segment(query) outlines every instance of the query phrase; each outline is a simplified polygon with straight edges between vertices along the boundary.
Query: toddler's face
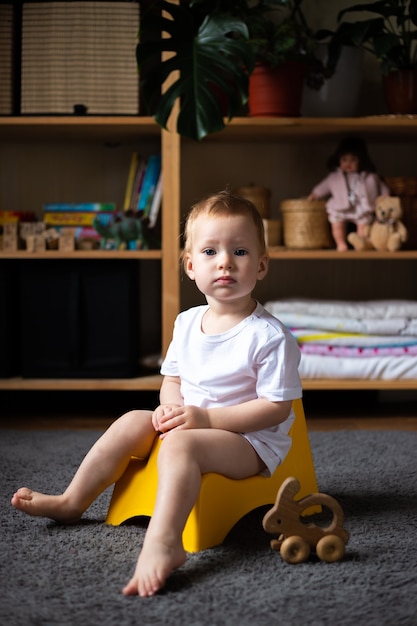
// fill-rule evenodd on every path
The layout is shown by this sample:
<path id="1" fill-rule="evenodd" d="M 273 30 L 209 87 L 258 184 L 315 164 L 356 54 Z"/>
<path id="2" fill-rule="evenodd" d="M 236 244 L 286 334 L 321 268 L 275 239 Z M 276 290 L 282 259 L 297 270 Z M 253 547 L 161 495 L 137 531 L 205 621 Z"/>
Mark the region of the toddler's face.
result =
<path id="1" fill-rule="evenodd" d="M 256 231 L 252 222 L 248 217 L 239 215 L 224 217 L 210 217 L 203 214 L 194 222 L 192 237 L 192 249 L 186 256 L 186 271 L 190 278 L 196 281 L 198 289 L 208 297 L 214 297 L 219 300 L 233 300 L 244 297 L 251 293 L 256 283 L 265 276 L 268 265 L 267 256 L 260 254 Z"/>
<path id="2" fill-rule="evenodd" d="M 359 161 L 358 157 L 352 154 L 346 154 L 340 157 L 340 167 L 343 172 L 350 173 L 358 172 L 359 165 Z"/>

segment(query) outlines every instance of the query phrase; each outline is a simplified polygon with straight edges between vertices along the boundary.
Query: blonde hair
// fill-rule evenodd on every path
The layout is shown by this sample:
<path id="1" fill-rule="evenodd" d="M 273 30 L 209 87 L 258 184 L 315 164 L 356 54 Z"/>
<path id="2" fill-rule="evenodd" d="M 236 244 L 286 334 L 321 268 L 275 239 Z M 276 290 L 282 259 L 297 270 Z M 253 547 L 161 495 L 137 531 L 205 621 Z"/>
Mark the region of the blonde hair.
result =
<path id="1" fill-rule="evenodd" d="M 252 221 L 256 231 L 260 255 L 266 255 L 267 251 L 263 221 L 261 216 L 252 202 L 242 197 L 234 195 L 230 192 L 226 190 L 207 196 L 192 206 L 187 218 L 184 230 L 184 249 L 182 257 L 184 261 L 185 255 L 191 252 L 192 246 L 192 235 L 193 227 L 197 219 L 203 214 L 212 217 L 229 217 L 234 215 L 249 217 Z"/>

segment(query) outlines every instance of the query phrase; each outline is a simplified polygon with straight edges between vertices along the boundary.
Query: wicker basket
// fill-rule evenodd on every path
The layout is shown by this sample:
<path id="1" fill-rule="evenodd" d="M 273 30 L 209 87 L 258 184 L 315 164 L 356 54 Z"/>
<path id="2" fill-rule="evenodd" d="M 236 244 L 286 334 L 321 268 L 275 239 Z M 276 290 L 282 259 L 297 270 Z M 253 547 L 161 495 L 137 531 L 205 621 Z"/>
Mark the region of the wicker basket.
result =
<path id="1" fill-rule="evenodd" d="M 270 214 L 270 199 L 271 193 L 269 189 L 264 187 L 261 187 L 253 185 L 250 185 L 245 187 L 241 187 L 234 190 L 235 194 L 244 198 L 248 200 L 254 204 L 260 214 L 264 219 L 268 219 Z"/>
<path id="2" fill-rule="evenodd" d="M 284 245 L 289 248 L 302 249 L 316 249 L 332 247 L 332 240 L 324 201 L 318 200 L 311 201 L 304 199 L 290 199 L 281 201 L 280 206 L 283 218 L 283 229 Z"/>
<path id="3" fill-rule="evenodd" d="M 417 177 L 412 177 L 396 176 L 394 177 L 390 176 L 384 178 L 387 185 L 390 189 L 393 195 L 409 197 L 417 196 Z"/>

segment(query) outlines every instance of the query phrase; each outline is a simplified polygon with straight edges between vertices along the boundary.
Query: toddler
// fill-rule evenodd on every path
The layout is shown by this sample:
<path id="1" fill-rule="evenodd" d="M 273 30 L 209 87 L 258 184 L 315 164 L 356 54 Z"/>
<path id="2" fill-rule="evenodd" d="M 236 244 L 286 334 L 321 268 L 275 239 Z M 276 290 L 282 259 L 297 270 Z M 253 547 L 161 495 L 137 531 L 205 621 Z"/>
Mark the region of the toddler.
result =
<path id="1" fill-rule="evenodd" d="M 21 487 L 12 498 L 12 506 L 30 515 L 44 516 L 62 523 L 75 523 L 100 493 L 124 474 L 132 455 L 147 458 L 156 436 L 163 439 L 158 458 L 158 487 L 155 507 L 133 575 L 122 591 L 126 595 L 152 596 L 163 587 L 169 574 L 185 562 L 182 534 L 188 516 L 198 496 L 202 473 L 217 472 L 233 479 L 242 479 L 258 474 L 270 475 L 286 456 L 291 444 L 288 433 L 293 421 L 292 400 L 299 398 L 302 392 L 298 371 L 300 353 L 295 340 L 284 326 L 253 299 L 252 292 L 257 282 L 265 277 L 269 266 L 262 219 L 251 202 L 221 191 L 201 201 L 193 207 L 186 224 L 183 260 L 185 271 L 205 296 L 207 303 L 180 313 L 176 320 L 172 340 L 161 368 L 163 380 L 160 392 L 160 404 L 154 411 L 132 410 L 116 420 L 89 451 L 66 490 L 60 495 L 46 495 Z"/>

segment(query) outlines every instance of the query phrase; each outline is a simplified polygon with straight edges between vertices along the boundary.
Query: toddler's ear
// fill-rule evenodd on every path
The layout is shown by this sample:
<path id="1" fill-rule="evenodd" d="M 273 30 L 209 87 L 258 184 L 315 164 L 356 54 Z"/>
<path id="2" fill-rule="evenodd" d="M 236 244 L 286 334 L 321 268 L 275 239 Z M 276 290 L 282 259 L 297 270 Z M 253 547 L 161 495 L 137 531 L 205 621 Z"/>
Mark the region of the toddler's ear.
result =
<path id="1" fill-rule="evenodd" d="M 269 259 L 268 255 L 263 257 L 262 256 L 259 262 L 258 273 L 258 280 L 262 280 L 266 275 L 268 271 L 269 263 Z"/>
<path id="2" fill-rule="evenodd" d="M 191 256 L 187 254 L 184 260 L 184 268 L 186 273 L 191 280 L 194 280 L 195 278 Z"/>

